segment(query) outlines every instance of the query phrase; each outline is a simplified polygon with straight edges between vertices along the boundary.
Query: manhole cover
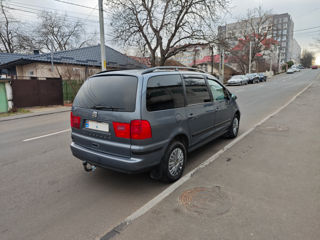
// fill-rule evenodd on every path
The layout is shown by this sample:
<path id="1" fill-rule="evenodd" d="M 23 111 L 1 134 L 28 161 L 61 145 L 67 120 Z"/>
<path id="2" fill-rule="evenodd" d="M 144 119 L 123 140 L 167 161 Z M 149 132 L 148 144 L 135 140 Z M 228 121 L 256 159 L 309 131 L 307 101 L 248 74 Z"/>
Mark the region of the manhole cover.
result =
<path id="1" fill-rule="evenodd" d="M 221 215 L 229 211 L 231 207 L 231 202 L 229 198 L 226 193 L 222 191 L 220 186 L 216 186 L 211 188 L 203 187 L 198 187 L 187 190 L 180 195 L 179 200 L 181 205 L 189 212 L 202 215 L 207 215 L 211 217 L 214 216 Z"/>

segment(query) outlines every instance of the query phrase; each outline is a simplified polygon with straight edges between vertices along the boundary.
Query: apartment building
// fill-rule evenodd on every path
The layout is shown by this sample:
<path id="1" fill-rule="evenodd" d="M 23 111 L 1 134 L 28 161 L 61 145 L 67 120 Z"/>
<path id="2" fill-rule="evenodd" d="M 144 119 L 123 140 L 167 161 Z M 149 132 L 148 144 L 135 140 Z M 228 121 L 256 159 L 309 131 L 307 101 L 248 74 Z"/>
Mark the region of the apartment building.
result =
<path id="1" fill-rule="evenodd" d="M 293 49 L 297 49 L 294 42 L 293 36 L 294 28 L 294 23 L 291 16 L 287 12 L 282 14 L 276 14 L 270 15 L 268 19 L 263 22 L 262 31 L 268 33 L 267 38 L 272 38 L 277 41 L 279 45 L 278 54 L 281 64 L 292 59 L 293 53 L 292 54 Z M 229 44 L 232 46 L 236 46 L 238 42 L 235 39 L 244 37 L 250 31 L 250 27 L 246 21 L 240 21 L 233 23 L 227 24 L 223 26 L 219 26 L 218 31 L 219 35 L 223 38 L 230 39 Z M 253 25 L 261 24 L 259 18 L 255 18 L 250 21 Z"/>

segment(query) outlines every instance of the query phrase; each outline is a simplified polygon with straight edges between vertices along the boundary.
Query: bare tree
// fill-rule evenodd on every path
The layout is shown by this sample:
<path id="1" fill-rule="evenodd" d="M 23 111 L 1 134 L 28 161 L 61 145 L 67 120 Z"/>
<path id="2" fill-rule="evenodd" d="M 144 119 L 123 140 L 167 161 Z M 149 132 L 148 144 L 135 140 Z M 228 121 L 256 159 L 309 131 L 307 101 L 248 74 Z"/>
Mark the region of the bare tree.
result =
<path id="1" fill-rule="evenodd" d="M 49 51 L 53 48 L 54 51 L 61 51 L 66 50 L 83 47 L 91 42 L 92 38 L 88 38 L 85 32 L 85 24 L 79 20 L 75 21 L 71 21 L 66 14 L 64 15 L 60 15 L 55 12 L 50 12 L 44 11 L 39 16 L 40 20 L 40 24 L 36 29 L 35 35 L 37 35 L 36 41 L 41 47 L 43 51 Z"/>
<path id="2" fill-rule="evenodd" d="M 309 67 L 307 68 L 311 67 L 313 61 L 315 57 L 313 52 L 306 50 L 304 50 L 302 54 L 302 57 L 300 61 L 301 63 L 304 67 Z"/>
<path id="3" fill-rule="evenodd" d="M 241 19 L 234 25 L 234 29 L 230 29 L 227 34 L 227 41 L 237 43 L 235 44 L 229 44 L 230 61 L 236 63 L 240 69 L 243 73 L 247 73 L 249 68 L 250 54 L 250 41 L 251 43 L 251 60 L 250 64 L 256 61 L 261 60 L 260 58 L 264 55 L 264 51 L 272 49 L 277 43 L 271 36 L 273 25 L 272 21 L 272 17 L 270 11 L 265 11 L 260 7 L 247 11 L 247 16 Z M 264 56 L 270 56 L 270 52 Z"/>
<path id="4" fill-rule="evenodd" d="M 164 65 L 166 60 L 182 51 L 184 51 L 189 47 L 197 44 L 216 40 L 215 30 L 219 14 L 225 10 L 229 0 L 163 0 L 159 1 L 153 0 L 110 0 L 106 3 L 112 14 L 111 23 L 114 33 L 114 40 L 121 43 L 125 46 L 142 46 L 142 51 L 146 50 L 150 55 L 152 67 L 156 65 L 156 56 L 159 55 L 160 65 Z"/>
<path id="5" fill-rule="evenodd" d="M 22 39 L 26 39 L 29 37 L 22 30 L 22 28 L 23 24 L 22 24 L 10 15 L 9 10 L 10 8 L 3 3 L 6 3 L 2 0 L 0 0 L 0 52 L 14 53 L 17 52 L 25 52 L 25 46 L 21 44 L 24 43 L 20 40 Z"/>

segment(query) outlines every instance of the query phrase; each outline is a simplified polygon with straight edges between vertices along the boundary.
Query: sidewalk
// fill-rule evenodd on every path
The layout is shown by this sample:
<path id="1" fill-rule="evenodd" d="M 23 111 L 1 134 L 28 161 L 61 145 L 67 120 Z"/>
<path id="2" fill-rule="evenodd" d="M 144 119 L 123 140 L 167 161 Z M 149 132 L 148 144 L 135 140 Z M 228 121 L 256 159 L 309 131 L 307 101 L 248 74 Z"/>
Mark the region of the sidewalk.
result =
<path id="1" fill-rule="evenodd" d="M 293 102 L 279 113 L 268 120 L 224 153 L 212 163 L 196 172 L 191 179 L 181 186 L 165 199 L 145 214 L 127 226 L 114 231 L 102 239 L 163 239 L 167 240 L 224 239 L 236 240 L 261 239 L 265 240 L 282 239 L 299 240 L 303 239 L 318 240 L 320 235 L 320 129 L 319 125 L 320 113 L 320 84 L 318 80 Z"/>
<path id="2" fill-rule="evenodd" d="M 10 116 L 4 117 L 0 117 L 0 122 L 5 121 L 13 120 L 17 119 L 26 118 L 32 117 L 45 115 L 63 112 L 66 112 L 71 111 L 71 107 L 69 106 L 51 106 L 47 107 L 39 107 L 23 108 L 30 111 L 29 113 L 18 114 Z"/>

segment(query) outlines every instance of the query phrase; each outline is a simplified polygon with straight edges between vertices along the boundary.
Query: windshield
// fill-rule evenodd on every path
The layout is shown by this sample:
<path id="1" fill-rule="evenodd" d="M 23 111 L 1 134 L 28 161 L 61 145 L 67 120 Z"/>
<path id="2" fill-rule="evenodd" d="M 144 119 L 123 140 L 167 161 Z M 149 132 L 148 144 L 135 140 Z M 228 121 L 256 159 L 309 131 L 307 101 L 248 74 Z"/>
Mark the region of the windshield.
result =
<path id="1" fill-rule="evenodd" d="M 131 112 L 135 111 L 136 96 L 138 79 L 133 76 L 126 76 L 112 75 L 110 76 L 101 76 L 88 79 L 82 86 L 77 94 L 73 105 L 77 107 L 95 109 L 110 111 Z"/>

